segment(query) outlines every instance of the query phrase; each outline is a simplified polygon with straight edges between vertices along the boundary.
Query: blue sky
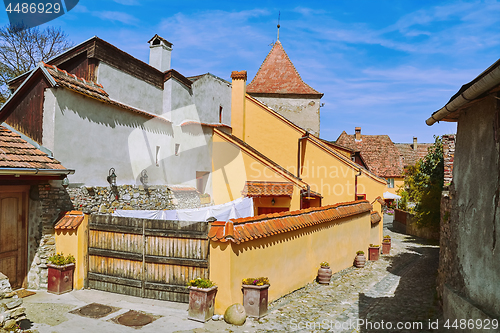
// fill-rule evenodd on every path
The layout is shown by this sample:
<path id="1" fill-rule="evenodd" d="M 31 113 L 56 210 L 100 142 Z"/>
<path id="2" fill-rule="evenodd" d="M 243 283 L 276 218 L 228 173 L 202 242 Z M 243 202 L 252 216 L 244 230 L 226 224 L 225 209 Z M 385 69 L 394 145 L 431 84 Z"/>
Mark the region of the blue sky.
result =
<path id="1" fill-rule="evenodd" d="M 335 140 L 343 130 L 351 134 L 356 126 L 362 126 L 362 134 L 388 134 L 394 142 L 411 142 L 414 135 L 421 142 L 433 142 L 433 136 L 457 131 L 455 124 L 442 122 L 429 128 L 425 123 L 430 114 L 443 106 L 462 85 L 470 81 L 500 58 L 500 1 L 372 1 L 214 1 L 82 0 L 73 10 L 48 24 L 61 27 L 75 44 L 96 35 L 147 63 L 149 52 L 147 41 L 156 33 L 173 43 L 172 67 L 187 76 L 210 72 L 228 81 L 232 70 L 246 70 L 251 81 L 276 39 L 276 27 L 279 10 L 281 14 L 280 41 L 305 82 L 324 94 L 322 101 L 326 104 L 321 110 L 321 138 Z M 5 12 L 0 23 L 7 24 L 8 20 Z"/>

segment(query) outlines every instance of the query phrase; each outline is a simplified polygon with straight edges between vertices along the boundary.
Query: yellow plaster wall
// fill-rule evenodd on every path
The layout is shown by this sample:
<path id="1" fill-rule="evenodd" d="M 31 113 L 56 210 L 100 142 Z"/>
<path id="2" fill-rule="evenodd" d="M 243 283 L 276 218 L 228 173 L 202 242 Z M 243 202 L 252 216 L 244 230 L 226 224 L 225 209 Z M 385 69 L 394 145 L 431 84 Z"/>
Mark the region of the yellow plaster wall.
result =
<path id="1" fill-rule="evenodd" d="M 285 177 L 277 171 L 269 167 L 253 155 L 242 150 L 234 144 L 228 141 L 221 135 L 215 131 L 213 138 L 213 154 L 212 163 L 213 171 L 212 175 L 213 199 L 215 205 L 222 204 L 236 199 L 242 196 L 242 192 L 246 181 L 288 182 L 291 182 L 290 178 Z M 293 195 L 289 203 L 290 210 L 296 210 L 300 209 L 300 188 L 295 183 Z"/>
<path id="2" fill-rule="evenodd" d="M 58 253 L 62 253 L 65 255 L 72 254 L 76 260 L 75 269 L 73 279 L 74 279 L 73 284 L 74 289 L 83 289 L 86 272 L 85 259 L 87 251 L 87 235 L 88 215 L 85 214 L 84 220 L 76 230 L 63 230 L 59 229 L 55 231 L 56 251 Z"/>
<path id="3" fill-rule="evenodd" d="M 370 214 L 366 212 L 358 215 L 289 232 L 238 244 L 210 242 L 210 279 L 218 285 L 218 292 L 216 297 L 215 310 L 216 314 L 223 314 L 227 307 L 235 303 L 242 303 L 241 280 L 244 278 L 266 276 L 270 278 L 269 301 L 275 300 L 315 280 L 319 266 L 322 261 L 328 261 L 334 273 L 351 266 L 357 251 L 362 250 L 368 253 L 371 229 Z"/>
<path id="4" fill-rule="evenodd" d="M 393 194 L 397 194 L 397 192 L 400 187 L 403 188 L 404 186 L 404 178 L 400 177 L 402 178 L 394 178 L 394 188 L 389 188 L 387 185 L 386 188 L 385 187 L 384 192 L 388 192 L 387 191 Z"/>

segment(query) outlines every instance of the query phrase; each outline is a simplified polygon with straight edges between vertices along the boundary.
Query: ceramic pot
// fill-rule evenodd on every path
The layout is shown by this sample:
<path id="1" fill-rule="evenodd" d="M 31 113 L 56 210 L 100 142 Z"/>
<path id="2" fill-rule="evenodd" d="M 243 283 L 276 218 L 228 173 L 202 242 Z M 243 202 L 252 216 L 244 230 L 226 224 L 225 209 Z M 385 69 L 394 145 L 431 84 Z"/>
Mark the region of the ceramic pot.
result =
<path id="1" fill-rule="evenodd" d="M 370 260 L 374 261 L 379 260 L 380 248 L 381 247 L 369 247 L 369 260 Z"/>
<path id="2" fill-rule="evenodd" d="M 214 314 L 214 306 L 215 298 L 217 291 L 217 286 L 214 286 L 210 288 L 205 288 L 189 287 L 189 296 L 188 319 L 189 319 L 201 322 L 205 322 L 209 320 Z"/>
<path id="3" fill-rule="evenodd" d="M 391 244 L 390 240 L 389 242 L 384 241 L 382 244 L 382 254 L 390 254 Z"/>
<path id="4" fill-rule="evenodd" d="M 259 318 L 263 316 L 267 313 L 268 303 L 268 289 L 270 285 L 266 284 L 261 286 L 251 285 L 242 285 L 243 295 L 243 305 L 245 309 L 247 316 L 250 317 Z"/>
<path id="5" fill-rule="evenodd" d="M 51 293 L 57 294 L 61 294 L 69 292 L 73 290 L 73 275 L 75 264 L 71 263 L 66 265 L 59 265 L 47 264 L 48 270 L 48 282 L 47 291 Z"/>
<path id="6" fill-rule="evenodd" d="M 331 271 L 330 267 L 325 266 L 321 266 L 318 270 L 318 283 L 323 284 L 329 284 L 331 279 L 332 273 L 332 269 Z"/>
<path id="7" fill-rule="evenodd" d="M 364 267 L 366 262 L 366 258 L 364 254 L 358 254 L 355 259 L 355 267 L 359 268 L 363 268 Z"/>

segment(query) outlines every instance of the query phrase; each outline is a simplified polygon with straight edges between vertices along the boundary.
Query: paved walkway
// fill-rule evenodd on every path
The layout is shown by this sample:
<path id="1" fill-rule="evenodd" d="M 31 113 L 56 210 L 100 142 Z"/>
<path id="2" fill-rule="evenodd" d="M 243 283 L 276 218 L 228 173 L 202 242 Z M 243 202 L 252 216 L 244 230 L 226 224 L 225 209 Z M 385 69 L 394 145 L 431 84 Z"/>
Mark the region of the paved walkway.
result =
<path id="1" fill-rule="evenodd" d="M 241 327 L 229 325 L 222 321 L 213 321 L 203 324 L 187 320 L 187 304 L 165 302 L 113 294 L 90 290 L 76 291 L 60 296 L 56 296 L 41 292 L 24 299 L 29 319 L 36 323 L 33 328 L 38 329 L 40 333 L 65 332 L 250 332 L 436 332 L 440 330 L 432 330 L 433 324 L 441 315 L 437 306 L 435 283 L 439 253 L 438 245 L 391 231 L 392 217 L 384 215 L 385 229 L 384 234 L 389 234 L 392 239 L 391 254 L 375 262 L 368 262 L 365 268 L 359 269 L 352 267 L 333 275 L 330 285 L 320 285 L 313 283 L 270 304 L 269 314 L 259 320 L 250 319 Z M 140 329 L 131 328 L 116 324 L 110 319 L 131 309 L 142 311 L 161 317 Z M 71 310 L 93 302 L 119 307 L 118 311 L 100 319 L 90 319 L 67 312 Z"/>

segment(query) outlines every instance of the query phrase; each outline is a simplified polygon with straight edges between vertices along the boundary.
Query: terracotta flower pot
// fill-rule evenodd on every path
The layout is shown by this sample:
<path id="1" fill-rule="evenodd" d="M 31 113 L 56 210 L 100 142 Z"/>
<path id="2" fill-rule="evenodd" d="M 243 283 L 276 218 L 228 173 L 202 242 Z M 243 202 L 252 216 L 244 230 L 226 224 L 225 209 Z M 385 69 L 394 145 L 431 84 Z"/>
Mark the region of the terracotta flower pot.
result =
<path id="1" fill-rule="evenodd" d="M 323 284 L 329 284 L 331 279 L 332 273 L 332 269 L 331 271 L 330 267 L 325 266 L 321 266 L 318 270 L 318 283 Z"/>
<path id="2" fill-rule="evenodd" d="M 47 264 L 48 270 L 48 284 L 47 291 L 51 293 L 58 294 L 62 294 L 73 290 L 73 275 L 75 264 L 71 262 L 71 264 L 64 265 L 58 266 L 60 265 Z"/>
<path id="3" fill-rule="evenodd" d="M 357 254 L 356 258 L 355 259 L 355 264 L 354 262 L 355 267 L 359 268 L 363 268 L 365 266 L 366 262 L 366 258 L 364 254 Z"/>
<path id="4" fill-rule="evenodd" d="M 188 319 L 189 319 L 201 322 L 206 322 L 213 316 L 214 312 L 214 306 L 215 298 L 217 291 L 217 286 L 212 286 L 214 287 L 208 288 L 187 287 L 190 291 L 189 296 Z"/>
<path id="5" fill-rule="evenodd" d="M 391 244 L 390 240 L 389 242 L 384 241 L 382 244 L 382 254 L 390 254 Z"/>
<path id="6" fill-rule="evenodd" d="M 266 284 L 261 286 L 253 285 L 242 285 L 243 293 L 243 305 L 245 309 L 246 313 L 248 317 L 252 317 L 259 318 L 263 316 L 267 313 L 268 305 L 268 289 L 270 285 Z"/>
<path id="7" fill-rule="evenodd" d="M 374 261 L 379 260 L 380 248 L 381 247 L 369 247 L 369 260 L 370 260 Z"/>

